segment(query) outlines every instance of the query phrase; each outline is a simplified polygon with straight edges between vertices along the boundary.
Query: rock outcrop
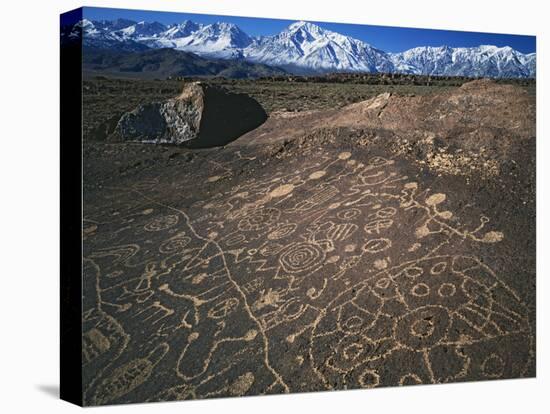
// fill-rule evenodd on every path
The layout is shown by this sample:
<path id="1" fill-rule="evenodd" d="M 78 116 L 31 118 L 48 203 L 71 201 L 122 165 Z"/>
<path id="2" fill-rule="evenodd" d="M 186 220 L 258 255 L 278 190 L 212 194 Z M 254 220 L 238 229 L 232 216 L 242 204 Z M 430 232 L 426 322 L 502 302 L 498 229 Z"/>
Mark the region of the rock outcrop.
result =
<path id="1" fill-rule="evenodd" d="M 135 109 L 122 115 L 112 133 L 106 138 L 110 141 L 121 142 L 134 141 L 150 143 L 175 144 L 181 144 L 195 148 L 222 146 L 234 140 L 243 134 L 259 126 L 267 119 L 267 115 L 259 103 L 247 95 L 232 93 L 222 88 L 210 86 L 200 82 L 193 82 L 185 85 L 181 94 L 177 97 L 161 102 L 148 103 L 140 105 Z"/>
<path id="2" fill-rule="evenodd" d="M 520 139 L 527 139 L 535 135 L 535 122 L 534 99 L 521 87 L 510 85 L 501 85 L 489 80 L 476 80 L 441 93 L 413 96 L 403 96 L 384 93 L 372 98 L 337 109 L 305 111 L 297 113 L 278 112 L 270 114 L 269 121 L 256 130 L 243 137 L 234 145 L 255 144 L 265 144 L 267 135 L 271 142 L 295 139 L 316 129 L 353 127 L 387 132 L 411 138 L 423 138 L 426 133 L 435 135 L 447 141 L 454 140 L 457 144 L 477 147 L 479 137 L 487 135 L 487 144 L 497 142 L 502 143 L 503 136 L 516 136 Z M 475 140 L 469 135 L 476 135 Z"/>
<path id="3" fill-rule="evenodd" d="M 239 146 L 294 142 L 297 146 L 311 145 L 322 136 L 323 144 L 331 140 L 341 139 L 342 130 L 350 130 L 352 135 L 357 135 L 354 144 L 366 145 L 379 137 L 394 153 L 407 155 L 415 162 L 429 167 L 433 172 L 466 175 L 478 170 L 484 177 L 498 174 L 502 163 L 508 162 L 514 155 L 522 151 L 535 138 L 535 100 L 527 91 L 518 86 L 498 84 L 489 80 L 475 80 L 459 87 L 438 93 L 414 96 L 403 96 L 384 93 L 373 98 L 336 109 L 307 111 L 296 113 L 271 113 L 269 120 L 259 128 L 246 134 L 232 145 Z"/>

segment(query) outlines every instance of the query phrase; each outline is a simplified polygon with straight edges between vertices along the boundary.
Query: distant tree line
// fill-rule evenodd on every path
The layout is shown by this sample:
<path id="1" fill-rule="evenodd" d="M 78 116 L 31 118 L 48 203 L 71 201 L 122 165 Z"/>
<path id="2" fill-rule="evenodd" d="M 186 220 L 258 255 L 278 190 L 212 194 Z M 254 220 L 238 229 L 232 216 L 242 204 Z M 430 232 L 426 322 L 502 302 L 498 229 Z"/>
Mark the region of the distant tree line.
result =
<path id="1" fill-rule="evenodd" d="M 474 80 L 483 78 L 477 77 L 451 76 L 440 76 L 386 73 L 330 73 L 321 75 L 288 75 L 266 76 L 256 78 L 257 81 L 275 82 L 334 83 L 362 84 L 383 85 L 408 85 L 431 86 L 460 86 L 465 83 Z M 511 84 L 523 86 L 530 86 L 535 84 L 537 80 L 530 78 L 490 78 L 495 82 L 500 83 Z M 175 76 L 167 78 L 170 80 L 177 80 L 181 81 L 202 79 L 200 77 Z M 215 79 L 218 77 L 212 77 L 209 79 Z"/>

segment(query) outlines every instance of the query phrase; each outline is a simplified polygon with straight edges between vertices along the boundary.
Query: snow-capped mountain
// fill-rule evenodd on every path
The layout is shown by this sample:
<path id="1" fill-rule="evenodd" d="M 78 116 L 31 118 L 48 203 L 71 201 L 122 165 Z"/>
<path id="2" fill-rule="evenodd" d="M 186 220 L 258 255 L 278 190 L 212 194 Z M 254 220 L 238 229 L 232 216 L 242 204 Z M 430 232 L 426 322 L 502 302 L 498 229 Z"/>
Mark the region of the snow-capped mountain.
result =
<path id="1" fill-rule="evenodd" d="M 535 77 L 536 75 L 536 53 L 531 53 L 527 54 L 523 54 L 522 56 L 522 60 L 521 60 L 524 66 L 529 70 L 530 76 L 531 77 Z"/>
<path id="2" fill-rule="evenodd" d="M 145 40 L 151 37 L 156 37 L 160 35 L 167 30 L 166 26 L 160 23 L 156 22 L 151 23 L 142 21 L 124 28 L 117 30 L 113 32 L 114 35 L 119 37 L 124 40 Z"/>
<path id="3" fill-rule="evenodd" d="M 202 24 L 197 23 L 187 20 L 179 24 L 175 24 L 169 27 L 163 34 L 163 38 L 168 40 L 172 39 L 176 39 L 185 38 L 189 36 L 193 33 L 203 28 Z"/>
<path id="4" fill-rule="evenodd" d="M 535 75 L 535 54 L 525 55 L 509 47 L 499 47 L 487 45 L 482 45 L 477 47 L 464 48 L 452 48 L 447 46 L 435 47 L 417 47 L 401 53 L 392 54 L 391 58 L 397 72 L 428 75 L 464 76 L 485 77 L 529 77 Z"/>
<path id="5" fill-rule="evenodd" d="M 259 62 L 277 66 L 303 68 L 318 71 L 349 71 L 376 72 L 392 72 L 393 64 L 386 53 L 373 47 L 362 41 L 327 30 L 310 23 L 301 21 L 292 24 L 277 35 L 265 37 L 256 40 L 243 51 L 245 58 L 255 62 Z"/>
<path id="6" fill-rule="evenodd" d="M 73 42 L 81 40 L 83 45 L 97 48 L 122 50 L 129 51 L 138 51 L 148 49 L 148 46 L 132 39 L 137 38 L 136 34 L 129 33 L 125 37 L 122 33 L 122 31 L 137 24 L 136 22 L 124 19 L 119 19 L 112 21 L 92 21 L 84 19 L 71 26 L 61 28 L 61 42 Z"/>
<path id="7" fill-rule="evenodd" d="M 301 21 L 292 24 L 278 34 L 271 36 L 251 37 L 234 24 L 220 22 L 206 25 L 189 21 L 167 26 L 156 22 L 138 22 L 122 19 L 111 21 L 91 21 L 85 19 L 62 32 L 62 39 L 70 39 L 81 34 L 85 45 L 101 48 L 117 48 L 127 50 L 142 50 L 146 48 L 172 48 L 211 58 L 242 59 L 252 62 L 282 67 L 296 73 L 342 72 L 401 73 L 453 76 L 488 77 L 536 77 L 536 53 L 524 54 L 511 48 L 483 45 L 476 47 L 418 47 L 399 53 L 387 53 L 363 41 L 328 30 L 314 24 Z"/>
<path id="8" fill-rule="evenodd" d="M 195 53 L 202 56 L 224 58 L 237 58 L 242 57 L 242 50 L 252 43 L 253 39 L 250 37 L 237 26 L 230 23 L 216 23 L 208 25 L 202 25 L 187 21 L 180 25 L 174 26 L 156 36 L 152 36 L 148 39 L 142 39 L 146 44 L 152 47 L 172 48 Z"/>

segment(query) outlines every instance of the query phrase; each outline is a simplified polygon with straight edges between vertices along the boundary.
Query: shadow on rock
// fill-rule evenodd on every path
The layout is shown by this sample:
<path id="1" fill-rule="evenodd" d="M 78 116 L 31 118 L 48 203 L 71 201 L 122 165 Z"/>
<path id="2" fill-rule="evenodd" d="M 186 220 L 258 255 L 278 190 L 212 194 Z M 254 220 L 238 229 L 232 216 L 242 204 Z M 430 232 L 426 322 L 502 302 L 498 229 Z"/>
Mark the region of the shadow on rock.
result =
<path id="1" fill-rule="evenodd" d="M 147 143 L 184 145 L 190 148 L 205 148 L 225 145 L 261 125 L 267 118 L 267 114 L 258 102 L 247 95 L 231 93 L 223 88 L 211 86 L 200 82 L 194 82 L 184 86 L 182 93 L 177 97 L 161 102 L 155 102 L 140 105 L 135 109 L 122 115 L 115 124 L 111 119 L 108 125 L 102 125 L 99 129 L 99 134 L 95 134 L 95 139 L 105 139 L 112 142 L 142 142 Z"/>

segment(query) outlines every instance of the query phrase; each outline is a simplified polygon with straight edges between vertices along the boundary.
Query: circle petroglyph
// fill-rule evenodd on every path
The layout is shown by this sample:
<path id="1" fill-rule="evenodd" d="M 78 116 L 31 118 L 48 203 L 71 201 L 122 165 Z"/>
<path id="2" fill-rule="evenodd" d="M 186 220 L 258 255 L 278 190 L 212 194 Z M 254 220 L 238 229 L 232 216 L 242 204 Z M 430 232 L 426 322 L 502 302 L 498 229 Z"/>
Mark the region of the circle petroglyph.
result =
<path id="1" fill-rule="evenodd" d="M 426 204 L 429 206 L 434 206 L 439 204 L 445 201 L 446 199 L 446 195 L 442 193 L 437 193 L 430 196 L 426 199 Z"/>
<path id="2" fill-rule="evenodd" d="M 364 388 L 373 388 L 379 385 L 380 380 L 380 376 L 377 372 L 373 370 L 367 369 L 360 375 L 359 380 L 360 385 Z"/>
<path id="3" fill-rule="evenodd" d="M 340 219 L 345 220 L 350 220 L 354 219 L 360 215 L 361 213 L 360 209 L 355 208 L 351 208 L 351 209 L 344 210 L 337 213 L 337 217 Z"/>
<path id="4" fill-rule="evenodd" d="M 225 244 L 228 246 L 233 246 L 238 244 L 243 243 L 246 241 L 246 236 L 243 234 L 233 234 L 225 239 Z"/>
<path id="5" fill-rule="evenodd" d="M 391 279 L 387 277 L 386 278 L 382 278 L 377 281 L 375 285 L 377 288 L 382 289 L 387 289 L 391 284 Z"/>
<path id="6" fill-rule="evenodd" d="M 297 226 L 295 223 L 291 223 L 287 224 L 281 225 L 274 230 L 268 234 L 267 238 L 271 240 L 276 240 L 284 238 L 290 235 L 296 230 Z"/>
<path id="7" fill-rule="evenodd" d="M 184 235 L 178 235 L 166 240 L 160 245 L 159 250 L 162 253 L 173 253 L 179 251 L 183 249 L 188 245 L 191 240 L 191 238 L 183 234 Z"/>
<path id="8" fill-rule="evenodd" d="M 177 224 L 179 220 L 178 215 L 166 215 L 164 216 L 158 217 L 154 219 L 144 226 L 144 230 L 151 232 L 160 231 L 165 230 Z"/>
<path id="9" fill-rule="evenodd" d="M 395 215 L 397 211 L 395 208 L 391 207 L 386 207 L 378 210 L 374 213 L 373 214 L 374 217 L 382 219 L 387 219 L 394 216 Z"/>
<path id="10" fill-rule="evenodd" d="M 261 208 L 250 213 L 240 220 L 238 224 L 238 229 L 242 231 L 256 231 L 265 229 L 269 227 L 277 222 L 280 216 L 280 210 L 273 208 Z"/>
<path id="11" fill-rule="evenodd" d="M 323 249 L 316 244 L 305 242 L 297 243 L 292 245 L 284 251 L 280 257 L 280 263 L 285 271 L 291 273 L 299 273 L 311 270 L 320 265 L 325 261 L 325 253 Z"/>
<path id="12" fill-rule="evenodd" d="M 416 278 L 424 273 L 424 272 L 423 268 L 416 266 L 411 266 L 404 269 L 404 275 L 410 278 Z"/>
<path id="13" fill-rule="evenodd" d="M 363 247 L 363 250 L 368 253 L 378 253 L 386 250 L 391 247 L 392 243 L 391 244 L 391 240 L 384 238 L 379 238 L 377 239 L 372 239 L 367 242 Z"/>
<path id="14" fill-rule="evenodd" d="M 391 219 L 379 219 L 368 222 L 364 225 L 364 229 L 367 234 L 380 234 L 380 232 L 391 227 L 393 225 L 394 221 Z"/>
<path id="15" fill-rule="evenodd" d="M 501 357 L 493 353 L 486 358 L 482 363 L 481 368 L 483 375 L 488 378 L 497 378 L 501 377 L 504 372 L 505 364 Z"/>
<path id="16" fill-rule="evenodd" d="M 444 297 L 451 297 L 455 295 L 456 291 L 456 287 L 454 284 L 450 283 L 444 283 L 439 287 L 438 292 L 439 296 Z"/>
<path id="17" fill-rule="evenodd" d="M 439 342 L 445 335 L 449 326 L 450 320 L 448 312 L 445 308 L 438 306 L 424 306 L 416 309 L 404 315 L 398 322 L 395 329 L 395 338 L 404 346 L 414 350 L 422 350 L 431 347 Z"/>
<path id="18" fill-rule="evenodd" d="M 430 294 L 430 288 L 427 284 L 423 283 L 419 283 L 415 285 L 414 285 L 412 289 L 411 288 L 411 293 L 413 296 L 422 297 L 426 296 Z"/>

